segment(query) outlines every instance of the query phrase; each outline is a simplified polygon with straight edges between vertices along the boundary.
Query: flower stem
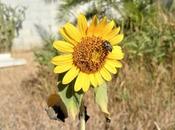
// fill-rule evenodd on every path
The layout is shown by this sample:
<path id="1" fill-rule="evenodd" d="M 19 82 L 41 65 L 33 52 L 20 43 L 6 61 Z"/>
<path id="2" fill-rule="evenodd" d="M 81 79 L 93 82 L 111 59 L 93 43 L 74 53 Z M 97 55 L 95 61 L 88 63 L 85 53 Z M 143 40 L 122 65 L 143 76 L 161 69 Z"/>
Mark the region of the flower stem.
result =
<path id="1" fill-rule="evenodd" d="M 85 130 L 85 110 L 83 102 L 82 102 L 80 110 L 80 130 Z"/>

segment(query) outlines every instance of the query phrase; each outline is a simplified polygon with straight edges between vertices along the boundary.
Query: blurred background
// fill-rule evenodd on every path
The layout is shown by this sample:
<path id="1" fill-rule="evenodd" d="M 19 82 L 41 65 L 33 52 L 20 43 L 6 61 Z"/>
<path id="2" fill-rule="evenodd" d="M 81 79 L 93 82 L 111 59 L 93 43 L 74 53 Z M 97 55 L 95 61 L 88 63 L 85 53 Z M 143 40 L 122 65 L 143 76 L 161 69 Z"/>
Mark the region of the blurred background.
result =
<path id="1" fill-rule="evenodd" d="M 109 107 L 111 114 L 111 122 L 108 129 L 104 116 L 94 102 L 92 89 L 86 95 L 87 112 L 90 117 L 86 124 L 88 130 L 148 130 L 175 130 L 175 0 L 26 0 L 0 0 L 0 100 L 0 130 L 74 130 L 78 129 L 78 122 L 67 118 L 65 123 L 57 121 L 50 120 L 45 111 L 46 106 L 46 100 L 49 94 L 55 90 L 57 76 L 53 72 L 53 66 L 50 62 L 51 58 L 58 53 L 52 46 L 53 41 L 60 38 L 58 32 L 58 28 L 68 21 L 76 24 L 76 17 L 83 12 L 90 21 L 96 13 L 99 19 L 106 15 L 109 19 L 114 19 L 117 25 L 121 27 L 121 31 L 126 35 L 121 45 L 125 54 L 125 58 L 123 61 L 123 67 L 114 77 L 112 82 L 108 83 Z"/>

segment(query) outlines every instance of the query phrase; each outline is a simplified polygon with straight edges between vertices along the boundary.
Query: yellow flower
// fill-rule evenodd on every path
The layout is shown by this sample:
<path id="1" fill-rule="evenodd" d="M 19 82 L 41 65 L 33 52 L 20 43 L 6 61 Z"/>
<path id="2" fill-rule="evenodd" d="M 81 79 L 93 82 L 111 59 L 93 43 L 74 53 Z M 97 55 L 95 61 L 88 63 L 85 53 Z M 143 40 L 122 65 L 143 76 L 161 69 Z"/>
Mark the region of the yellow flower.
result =
<path id="1" fill-rule="evenodd" d="M 53 58 L 52 63 L 57 66 L 53 69 L 55 73 L 61 73 L 66 72 L 62 80 L 62 84 L 67 84 L 76 78 L 74 86 L 74 91 L 78 91 L 82 89 L 85 93 L 89 89 L 90 85 L 96 87 L 102 84 L 106 81 L 110 81 L 112 78 L 111 73 L 113 74 L 117 73 L 117 68 L 123 67 L 120 61 L 124 57 L 124 53 L 123 53 L 121 48 L 118 44 L 123 40 L 123 34 L 119 34 L 120 28 L 115 26 L 115 22 L 113 21 L 107 22 L 107 18 L 105 17 L 99 22 L 96 16 L 93 17 L 92 22 L 88 25 L 86 18 L 83 14 L 79 14 L 77 22 L 77 27 L 76 27 L 70 23 L 66 23 L 60 30 L 61 34 L 66 41 L 59 40 L 54 42 L 53 45 L 58 51 L 62 52 L 62 54 Z"/>

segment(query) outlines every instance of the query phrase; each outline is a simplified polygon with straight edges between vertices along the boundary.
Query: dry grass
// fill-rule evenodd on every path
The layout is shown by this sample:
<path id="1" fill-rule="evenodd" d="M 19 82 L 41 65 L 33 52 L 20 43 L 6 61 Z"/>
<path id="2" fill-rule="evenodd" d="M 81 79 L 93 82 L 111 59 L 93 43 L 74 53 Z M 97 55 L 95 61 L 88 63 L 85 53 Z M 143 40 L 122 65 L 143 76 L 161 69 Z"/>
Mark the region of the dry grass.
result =
<path id="1" fill-rule="evenodd" d="M 175 83 L 172 77 L 172 73 L 166 69 L 163 65 L 157 66 L 150 71 L 149 71 L 140 65 L 128 66 L 125 63 L 125 67 L 119 75 L 118 79 L 112 82 L 114 83 L 110 87 L 115 86 L 115 91 L 111 89 L 110 94 L 112 95 L 110 99 L 111 110 L 113 114 L 113 129 L 117 128 L 122 130 L 122 128 L 125 130 L 159 130 L 159 128 L 162 130 L 174 130 L 175 128 L 175 87 Z M 115 106 L 112 105 L 115 104 Z"/>
<path id="2" fill-rule="evenodd" d="M 175 82 L 174 69 L 172 64 L 168 66 L 160 65 L 159 66 L 145 67 L 142 65 L 135 64 L 130 66 L 125 63 L 124 67 L 109 85 L 109 108 L 112 118 L 109 129 L 114 130 L 175 130 Z M 37 76 L 36 73 L 37 69 L 36 64 L 33 60 L 33 56 L 31 53 L 16 54 L 14 55 L 26 58 L 28 61 L 28 65 L 10 68 L 0 70 L 0 115 L 0 130 L 59 130 L 76 130 L 78 126 L 78 121 L 74 122 L 67 118 L 66 123 L 50 120 L 44 110 L 46 106 L 45 99 L 50 89 L 46 88 L 48 86 L 52 87 L 55 83 L 54 76 L 45 67 Z M 105 127 L 106 123 L 104 117 L 99 110 L 93 99 L 92 89 L 86 96 L 86 104 L 88 108 L 87 110 L 90 117 L 87 123 L 87 130 L 107 130 Z"/>
<path id="3" fill-rule="evenodd" d="M 58 123 L 50 120 L 44 110 L 45 106 L 45 100 L 42 99 L 40 95 L 33 95 L 33 93 L 28 92 L 27 86 L 22 86 L 22 81 L 26 79 L 29 79 L 33 77 L 36 77 L 35 73 L 36 69 L 37 71 L 36 64 L 33 59 L 33 54 L 29 52 L 27 53 L 18 53 L 13 55 L 16 57 L 25 58 L 28 62 L 28 64 L 24 66 L 13 67 L 11 68 L 0 69 L 0 107 L 0 130 L 51 130 L 58 129 Z M 32 86 L 30 90 L 34 89 Z"/>

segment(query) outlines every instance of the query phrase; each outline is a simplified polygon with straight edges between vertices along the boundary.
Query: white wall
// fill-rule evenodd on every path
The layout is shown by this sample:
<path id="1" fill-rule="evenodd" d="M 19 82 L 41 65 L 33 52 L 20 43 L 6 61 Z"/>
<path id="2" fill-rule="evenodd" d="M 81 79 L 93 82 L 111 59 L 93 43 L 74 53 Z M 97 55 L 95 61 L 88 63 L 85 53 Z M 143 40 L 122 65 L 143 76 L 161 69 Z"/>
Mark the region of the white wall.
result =
<path id="1" fill-rule="evenodd" d="M 57 3 L 45 3 L 44 0 L 1 0 L 1 2 L 14 7 L 19 6 L 24 6 L 27 8 L 25 12 L 26 16 L 25 20 L 23 23 L 23 27 L 19 32 L 19 37 L 15 38 L 14 41 L 13 45 L 13 49 L 29 49 L 42 46 L 42 43 L 40 38 L 38 34 L 34 25 L 37 24 L 44 26 L 46 29 L 52 32 L 56 33 L 58 28 L 56 24 L 56 19 L 55 21 L 56 13 Z"/>

